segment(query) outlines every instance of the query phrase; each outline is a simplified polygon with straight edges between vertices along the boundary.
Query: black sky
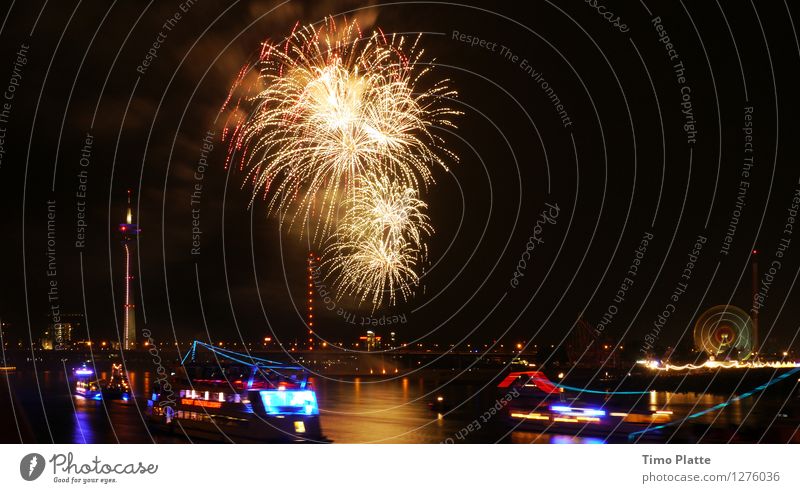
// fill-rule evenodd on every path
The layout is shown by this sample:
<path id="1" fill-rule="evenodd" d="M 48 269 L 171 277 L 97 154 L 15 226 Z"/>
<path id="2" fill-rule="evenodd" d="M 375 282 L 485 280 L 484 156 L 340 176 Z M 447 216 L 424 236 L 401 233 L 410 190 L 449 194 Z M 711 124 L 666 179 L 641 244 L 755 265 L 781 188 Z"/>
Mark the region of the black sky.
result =
<path id="1" fill-rule="evenodd" d="M 773 260 L 800 176 L 796 146 L 800 49 L 793 29 L 796 15 L 779 2 L 617 2 L 606 4 L 630 29 L 623 33 L 586 2 L 378 3 L 350 2 L 195 2 L 169 32 L 144 75 L 137 69 L 169 17 L 180 10 L 180 2 L 33 2 L 13 2 L 0 31 L 0 88 L 6 88 L 22 45 L 29 47 L 7 121 L 0 178 L 3 219 L 0 314 L 16 334 L 37 333 L 48 323 L 47 200 L 56 200 L 58 301 L 65 312 L 83 312 L 84 294 L 89 328 L 95 338 L 114 338 L 120 313 L 121 248 L 114 227 L 123 220 L 125 189 L 134 189 L 140 226 L 138 281 L 139 328 L 148 327 L 158 341 L 199 337 L 217 340 L 257 339 L 273 331 L 285 341 L 303 334 L 302 312 L 306 241 L 280 231 L 262 201 L 250 208 L 242 171 L 224 169 L 225 148 L 217 115 L 238 69 L 257 54 L 262 40 L 281 41 L 296 23 L 318 23 L 327 15 L 356 17 L 364 30 L 423 34 L 426 60 L 435 59 L 437 77 L 449 78 L 460 95 L 453 104 L 463 112 L 456 134 L 442 133 L 461 160 L 448 172 L 436 170 L 436 184 L 424 194 L 436 232 L 429 244 L 430 267 L 413 301 L 375 312 L 375 316 L 403 314 L 407 322 L 393 327 L 403 340 L 485 343 L 506 334 L 507 340 L 560 341 L 580 315 L 596 324 L 611 304 L 644 233 L 654 235 L 633 286 L 605 332 L 611 338 L 642 339 L 669 300 L 698 235 L 708 238 L 683 295 L 660 337 L 663 344 L 675 344 L 706 308 L 726 302 L 750 309 L 750 250 L 757 245 L 763 269 Z M 794 238 L 772 285 L 760 317 L 763 334 L 775 327 L 768 342 L 781 350 L 792 340 L 800 323 L 793 287 L 798 271 L 800 238 Z M 754 164 L 740 219 L 728 255 L 719 253 L 737 201 L 743 156 L 745 107 L 753 107 Z M 203 181 L 201 255 L 191 255 L 191 192 L 205 134 L 216 132 Z M 94 137 L 88 171 L 88 239 L 84 249 L 74 248 L 79 162 L 87 133 Z M 557 223 L 546 225 L 516 288 L 510 282 L 545 203 L 559 205 Z M 346 322 L 333 311 L 320 309 L 319 335 L 333 341 L 352 339 L 367 328 Z M 686 82 L 680 84 L 652 18 L 658 16 L 685 67 Z M 697 143 L 687 143 L 680 97 L 682 85 L 690 88 Z M 506 46 L 518 59 L 454 39 L 454 31 Z M 541 84 L 544 79 L 555 92 L 573 122 L 566 128 Z M 339 306 L 362 317 L 370 312 L 345 300 Z M 544 77 L 538 81 L 524 70 L 523 59 Z"/>

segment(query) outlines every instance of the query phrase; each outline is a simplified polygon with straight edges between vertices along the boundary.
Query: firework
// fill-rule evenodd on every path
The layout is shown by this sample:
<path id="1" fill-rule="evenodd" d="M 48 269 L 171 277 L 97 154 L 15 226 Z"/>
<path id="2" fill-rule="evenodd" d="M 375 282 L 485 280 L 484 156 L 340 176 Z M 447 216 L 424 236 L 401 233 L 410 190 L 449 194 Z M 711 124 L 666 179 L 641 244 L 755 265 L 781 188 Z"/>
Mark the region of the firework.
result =
<path id="1" fill-rule="evenodd" d="M 424 51 L 417 48 L 419 38 L 411 42 L 401 36 L 384 36 L 380 31 L 364 37 L 354 22 L 339 30 L 332 18 L 321 27 L 308 26 L 295 31 L 279 46 L 265 44 L 256 66 L 242 68 L 225 107 L 233 110 L 224 135 L 229 141 L 228 165 L 234 160 L 249 173 L 247 182 L 253 186 L 253 201 L 262 194 L 268 202 L 268 210 L 288 219 L 290 228 L 296 223 L 310 230 L 314 241 L 328 239 L 343 198 L 350 197 L 360 176 L 387 176 L 401 186 L 418 191 L 433 183 L 432 169 L 458 159 L 443 147 L 443 140 L 434 131 L 435 127 L 454 126 L 450 118 L 458 112 L 446 106 L 445 100 L 456 96 L 444 79 L 425 88 L 422 80 L 430 71 L 430 66 L 419 63 Z M 244 87 L 252 70 L 260 76 L 252 87 Z M 242 93 L 237 101 L 232 95 Z"/>
<path id="2" fill-rule="evenodd" d="M 415 189 L 403 185 L 386 176 L 380 177 L 371 175 L 360 179 L 352 194 L 345 202 L 346 213 L 338 224 L 331 243 L 325 250 L 323 265 L 327 267 L 337 289 L 338 297 L 348 293 L 361 301 L 370 301 L 373 307 L 380 306 L 386 294 L 390 305 L 394 304 L 398 291 L 404 299 L 408 299 L 418 282 L 418 276 L 415 269 L 425 257 L 424 237 L 432 234 L 433 230 L 424 211 L 428 206 L 418 197 Z"/>
<path id="3" fill-rule="evenodd" d="M 421 63 L 423 51 L 417 48 L 420 37 L 410 42 L 402 36 L 386 36 L 379 31 L 365 37 L 354 22 L 339 29 L 331 17 L 322 27 L 308 26 L 295 31 L 280 45 L 265 44 L 256 65 L 243 67 L 223 108 L 232 110 L 222 138 L 229 141 L 228 165 L 234 162 L 247 171 L 247 181 L 253 186 L 253 200 L 263 195 L 270 213 L 277 213 L 290 230 L 295 224 L 308 231 L 314 242 L 327 245 L 323 265 L 333 279 L 340 298 L 347 293 L 376 307 L 386 299 L 394 305 L 398 293 L 407 300 L 420 279 L 416 271 L 426 256 L 425 238 L 433 233 L 420 192 L 432 184 L 435 167 L 447 169 L 446 161 L 458 161 L 435 130 L 440 127 L 455 127 L 450 118 L 461 113 L 448 107 L 446 101 L 456 96 L 446 80 L 425 84 L 431 66 Z"/>

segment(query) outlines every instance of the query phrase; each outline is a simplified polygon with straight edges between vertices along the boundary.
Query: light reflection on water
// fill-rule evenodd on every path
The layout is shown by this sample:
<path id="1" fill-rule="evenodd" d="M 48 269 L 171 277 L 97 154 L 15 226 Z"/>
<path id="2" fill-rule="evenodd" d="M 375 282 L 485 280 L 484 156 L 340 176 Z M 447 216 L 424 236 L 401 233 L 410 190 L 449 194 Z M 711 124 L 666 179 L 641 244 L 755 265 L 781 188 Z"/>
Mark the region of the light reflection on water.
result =
<path id="1" fill-rule="evenodd" d="M 75 405 L 74 416 L 75 426 L 73 430 L 73 443 L 97 443 L 99 438 L 94 435 L 91 418 L 94 413 L 98 405 L 97 401 L 92 400 L 88 400 L 77 395 L 74 400 Z"/>
<path id="2" fill-rule="evenodd" d="M 485 421 L 479 418 L 493 406 L 499 396 L 493 387 L 475 383 L 450 384 L 443 390 L 435 390 L 443 383 L 435 378 L 407 377 L 378 383 L 359 378 L 349 383 L 315 379 L 323 431 L 328 438 L 337 443 L 360 443 L 369 442 L 392 443 L 491 443 L 499 440 L 508 443 L 600 443 L 602 438 L 516 431 L 509 433 L 512 425 L 497 413 Z M 39 381 L 45 401 L 42 406 L 32 372 L 19 371 L 9 377 L 11 384 L 17 393 L 16 399 L 23 432 L 40 442 L 51 442 L 42 411 L 46 409 L 53 440 L 58 443 L 144 443 L 152 442 L 140 410 L 148 400 L 143 388 L 156 376 L 148 371 L 130 371 L 129 380 L 137 397 L 129 402 L 88 400 L 72 396 L 68 390 L 71 384 L 62 372 L 50 371 L 40 372 Z M 667 407 L 673 411 L 676 418 L 707 409 L 726 401 L 729 396 L 695 393 L 651 392 L 642 403 L 654 410 Z M 775 412 L 775 407 L 752 410 L 754 397 L 734 402 L 720 410 L 709 413 L 697 419 L 698 423 L 713 423 L 719 427 L 735 427 L 746 419 L 762 419 L 768 423 Z M 10 414 L 7 390 L 0 392 L 0 419 L 10 424 L 0 435 L 0 442 L 15 442 L 19 440 Z M 442 410 L 428 408 L 440 394 L 446 405 Z M 185 438 L 157 435 L 158 442 L 183 442 Z M 99 372 L 100 378 L 108 378 L 107 372 Z"/>
<path id="3" fill-rule="evenodd" d="M 664 392 L 651 393 L 656 395 L 656 405 L 650 405 L 652 410 L 667 408 L 673 411 L 676 416 L 684 416 L 707 409 L 727 401 L 723 396 L 708 394 L 699 394 L 695 392 L 678 393 Z M 696 422 L 707 424 L 714 423 L 718 425 L 740 424 L 751 408 L 753 399 L 742 401 L 731 401 L 724 409 L 717 412 L 712 412 L 696 418 Z M 743 403 L 747 401 L 747 406 Z"/>

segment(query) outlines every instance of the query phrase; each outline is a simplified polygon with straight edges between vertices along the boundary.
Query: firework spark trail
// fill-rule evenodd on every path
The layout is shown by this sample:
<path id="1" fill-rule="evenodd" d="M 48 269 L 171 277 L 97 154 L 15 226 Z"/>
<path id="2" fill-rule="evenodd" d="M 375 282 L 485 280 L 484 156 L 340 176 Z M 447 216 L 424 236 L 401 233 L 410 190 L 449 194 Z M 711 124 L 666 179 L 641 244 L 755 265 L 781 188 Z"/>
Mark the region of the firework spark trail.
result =
<path id="1" fill-rule="evenodd" d="M 406 49 L 406 38 L 399 36 L 386 37 L 378 32 L 363 38 L 354 22 L 340 31 L 331 19 L 321 29 L 310 26 L 294 31 L 283 48 L 265 48 L 256 67 L 259 73 L 256 94 L 236 103 L 233 119 L 228 122 L 229 156 L 238 160 L 240 166 L 248 170 L 248 181 L 253 187 L 253 201 L 262 194 L 268 201 L 268 212 L 277 212 L 289 218 L 289 229 L 298 221 L 302 229 L 311 225 L 314 242 L 328 237 L 338 211 L 339 198 L 351 192 L 357 177 L 369 174 L 388 175 L 404 185 L 419 190 L 433 182 L 432 166 L 439 165 L 446 169 L 445 161 L 458 159 L 444 148 L 442 139 L 431 131 L 434 126 L 454 126 L 449 118 L 459 113 L 443 105 L 444 98 L 455 97 L 455 92 L 448 89 L 446 79 L 425 90 L 420 79 L 431 71 L 418 63 L 424 51 L 416 49 L 416 42 Z M 246 117 L 242 114 L 240 104 L 248 102 L 255 107 Z M 234 86 L 234 92 L 243 85 L 246 78 L 241 71 Z"/>
<path id="2" fill-rule="evenodd" d="M 444 141 L 435 131 L 436 127 L 455 127 L 451 119 L 462 112 L 449 108 L 444 102 L 457 96 L 446 80 L 425 84 L 431 66 L 420 62 L 424 50 L 418 49 L 419 36 L 410 44 L 404 36 L 386 36 L 381 30 L 364 37 L 354 21 L 339 29 L 332 17 L 321 27 L 296 27 L 282 45 L 263 44 L 257 64 L 240 69 L 222 109 L 230 112 L 222 137 L 229 142 L 226 166 L 236 163 L 248 172 L 246 182 L 254 188 L 251 203 L 262 195 L 267 202 L 268 213 L 276 213 L 290 230 L 297 224 L 315 243 L 328 245 L 325 263 L 335 275 L 340 297 L 344 292 L 379 305 L 386 291 L 393 304 L 398 290 L 406 300 L 419 280 L 415 270 L 427 251 L 421 237 L 432 234 L 427 215 L 421 212 L 427 207 L 417 196 L 434 182 L 433 169 L 459 159 L 444 147 Z"/>
<path id="3" fill-rule="evenodd" d="M 345 294 L 353 295 L 361 302 L 369 300 L 374 308 L 381 305 L 386 293 L 390 305 L 395 304 L 397 291 L 407 300 L 420 279 L 414 269 L 426 256 L 424 237 L 434 233 L 428 217 L 423 211 L 428 207 L 422 200 L 418 199 L 416 190 L 402 185 L 388 177 L 368 176 L 360 179 L 352 196 L 345 200 L 346 211 L 324 253 L 323 266 L 327 267 L 337 289 L 339 298 Z"/>

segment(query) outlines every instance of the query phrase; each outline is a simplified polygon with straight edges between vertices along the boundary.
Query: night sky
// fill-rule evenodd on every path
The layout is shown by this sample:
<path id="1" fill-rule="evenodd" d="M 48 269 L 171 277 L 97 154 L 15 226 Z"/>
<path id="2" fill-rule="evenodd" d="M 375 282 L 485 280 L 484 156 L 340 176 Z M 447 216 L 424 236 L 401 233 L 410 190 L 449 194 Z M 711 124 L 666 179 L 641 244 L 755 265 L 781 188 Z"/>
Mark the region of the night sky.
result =
<path id="1" fill-rule="evenodd" d="M 2 154 L 0 177 L 3 239 L 0 243 L 0 313 L 12 339 L 38 333 L 49 323 L 49 281 L 56 280 L 61 312 L 85 312 L 92 339 L 115 339 L 121 318 L 122 252 L 116 226 L 124 220 L 126 189 L 133 189 L 140 232 L 136 281 L 138 329 L 149 328 L 155 340 L 259 340 L 272 332 L 284 341 L 304 335 L 304 281 L 307 238 L 283 230 L 262 199 L 249 206 L 251 191 L 241 170 L 226 166 L 220 109 L 239 68 L 256 57 L 264 40 L 279 44 L 296 24 L 321 23 L 326 15 L 356 19 L 365 32 L 422 34 L 423 60 L 434 64 L 434 78 L 447 78 L 460 95 L 451 104 L 462 112 L 455 131 L 439 130 L 460 161 L 433 173 L 437 182 L 423 193 L 435 232 L 428 242 L 429 264 L 413 299 L 375 310 L 344 297 L 335 306 L 357 316 L 355 324 L 318 303 L 320 338 L 346 342 L 366 332 L 360 317 L 400 316 L 404 321 L 375 331 L 395 330 L 401 340 L 445 344 L 506 342 L 560 343 L 581 316 L 596 326 L 612 304 L 615 312 L 602 334 L 610 340 L 641 341 L 670 302 L 675 306 L 658 337 L 658 345 L 689 345 L 694 322 L 705 309 L 725 303 L 751 310 L 751 250 L 758 248 L 761 272 L 780 259 L 758 318 L 769 349 L 785 350 L 800 328 L 794 285 L 799 271 L 800 239 L 784 231 L 800 180 L 796 148 L 800 50 L 794 29 L 798 16 L 782 2 L 605 2 L 529 2 L 272 2 L 40 2 L 14 2 L 0 25 L 0 67 Z M 192 255 L 192 193 L 205 136 L 213 143 L 202 178 L 199 219 L 202 237 L 199 255 Z M 76 244 L 81 169 L 86 171 L 86 242 L 81 249 Z M 55 201 L 55 276 L 48 276 L 48 201 Z M 651 237 L 635 277 L 628 274 L 643 237 Z M 686 279 L 684 269 L 700 236 L 706 239 Z M 161 32 L 166 34 L 147 68 L 141 64 Z M 622 302 L 613 300 L 627 276 L 631 281 Z M 775 257 L 782 237 L 791 240 L 783 258 Z M 81 164 L 88 134 L 92 137 L 87 166 Z M 681 281 L 687 286 L 674 302 L 669 299 Z M 182 17 L 164 30 L 177 11 Z"/>

